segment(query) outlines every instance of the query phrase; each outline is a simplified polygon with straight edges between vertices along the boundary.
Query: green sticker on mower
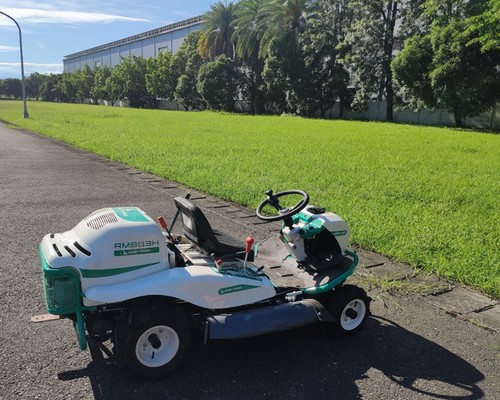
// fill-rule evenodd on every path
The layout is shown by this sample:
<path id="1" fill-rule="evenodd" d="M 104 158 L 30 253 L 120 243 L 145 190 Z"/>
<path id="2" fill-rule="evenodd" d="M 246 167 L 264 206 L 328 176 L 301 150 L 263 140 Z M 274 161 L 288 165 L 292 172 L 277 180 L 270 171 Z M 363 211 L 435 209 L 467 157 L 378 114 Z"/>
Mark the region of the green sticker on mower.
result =
<path id="1" fill-rule="evenodd" d="M 240 285 L 232 286 L 224 288 L 222 288 L 218 291 L 219 295 L 224 295 L 228 294 L 256 288 L 260 287 L 258 286 L 241 284 Z"/>
<path id="2" fill-rule="evenodd" d="M 118 208 L 113 208 L 113 210 L 118 217 L 124 220 L 131 222 L 148 222 L 148 218 L 136 208 L 134 207 L 122 207 Z"/>

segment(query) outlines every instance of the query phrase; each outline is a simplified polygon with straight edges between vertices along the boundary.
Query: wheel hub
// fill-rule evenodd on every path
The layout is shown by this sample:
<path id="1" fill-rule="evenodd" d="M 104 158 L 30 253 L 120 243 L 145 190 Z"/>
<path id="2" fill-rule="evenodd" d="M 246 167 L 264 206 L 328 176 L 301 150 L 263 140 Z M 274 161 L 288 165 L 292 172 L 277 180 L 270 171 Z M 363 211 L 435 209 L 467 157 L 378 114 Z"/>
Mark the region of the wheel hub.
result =
<path id="1" fill-rule="evenodd" d="M 358 312 L 351 308 L 348 308 L 345 313 L 347 317 L 351 318 L 349 319 L 354 319 L 358 316 Z"/>
<path id="2" fill-rule="evenodd" d="M 356 299 L 349 302 L 345 307 L 342 313 L 340 322 L 343 329 L 348 331 L 356 329 L 363 321 L 366 313 L 367 312 L 367 308 L 363 300 Z"/>
<path id="3" fill-rule="evenodd" d="M 159 338 L 156 334 L 151 334 L 148 338 L 148 340 L 152 347 L 156 349 L 159 349 L 161 345 L 161 342 Z"/>
<path id="4" fill-rule="evenodd" d="M 180 345 L 180 340 L 175 330 L 168 326 L 162 325 L 158 325 L 150 328 L 143 332 L 137 340 L 135 348 L 137 359 L 143 365 L 151 368 L 160 367 L 166 364 L 172 360 L 178 352 Z"/>

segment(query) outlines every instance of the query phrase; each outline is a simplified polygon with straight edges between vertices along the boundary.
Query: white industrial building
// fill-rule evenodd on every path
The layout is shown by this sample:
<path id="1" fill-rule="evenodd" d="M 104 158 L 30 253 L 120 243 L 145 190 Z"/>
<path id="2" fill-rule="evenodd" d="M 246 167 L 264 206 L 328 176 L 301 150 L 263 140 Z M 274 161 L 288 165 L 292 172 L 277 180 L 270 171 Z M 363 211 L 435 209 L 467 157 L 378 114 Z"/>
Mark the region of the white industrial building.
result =
<path id="1" fill-rule="evenodd" d="M 113 67 L 121 63 L 121 59 L 133 55 L 145 58 L 156 57 L 160 51 L 170 51 L 174 54 L 182 43 L 185 37 L 190 33 L 202 29 L 202 15 L 188 19 L 116 41 L 65 56 L 63 60 L 64 68 L 64 72 L 72 72 L 76 70 L 81 70 L 86 64 L 92 68 L 96 66 L 100 67 L 105 66 Z"/>

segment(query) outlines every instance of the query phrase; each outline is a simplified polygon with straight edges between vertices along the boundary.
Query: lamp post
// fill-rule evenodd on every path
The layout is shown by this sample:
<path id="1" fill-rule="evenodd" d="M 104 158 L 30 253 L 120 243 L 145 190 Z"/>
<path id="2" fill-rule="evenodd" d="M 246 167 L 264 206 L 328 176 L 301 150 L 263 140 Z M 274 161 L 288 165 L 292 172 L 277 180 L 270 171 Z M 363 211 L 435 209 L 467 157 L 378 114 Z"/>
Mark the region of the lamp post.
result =
<path id="1" fill-rule="evenodd" d="M 26 98 L 26 88 L 24 72 L 23 52 L 22 43 L 22 38 L 21 29 L 19 25 L 16 20 L 7 14 L 1 11 L 0 10 L 0 14 L 4 15 L 10 19 L 15 23 L 17 27 L 19 32 L 20 54 L 21 67 L 22 87 L 22 95 L 24 107 L 24 118 L 28 118 L 29 117 L 27 109 Z"/>

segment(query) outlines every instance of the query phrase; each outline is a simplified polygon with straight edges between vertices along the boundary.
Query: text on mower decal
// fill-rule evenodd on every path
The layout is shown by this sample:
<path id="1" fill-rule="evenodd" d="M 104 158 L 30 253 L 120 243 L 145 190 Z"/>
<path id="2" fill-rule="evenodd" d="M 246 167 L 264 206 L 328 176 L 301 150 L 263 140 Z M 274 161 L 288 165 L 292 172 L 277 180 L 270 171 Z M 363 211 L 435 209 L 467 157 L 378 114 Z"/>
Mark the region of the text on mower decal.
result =
<path id="1" fill-rule="evenodd" d="M 160 242 L 157 240 L 144 241 L 122 242 L 118 242 L 114 243 L 114 256 L 122 256 L 137 255 L 155 253 L 159 253 L 160 247 L 159 249 Z"/>
<path id="2" fill-rule="evenodd" d="M 141 241 L 125 242 L 127 243 L 120 242 L 114 243 L 114 248 L 117 249 L 128 249 L 139 248 L 150 247 L 159 246 L 160 244 L 158 240 L 152 240 L 148 241 Z"/>
<path id="3" fill-rule="evenodd" d="M 257 288 L 260 286 L 251 285 L 239 284 L 241 285 L 230 286 L 232 287 L 227 287 L 219 289 L 218 294 L 220 295 L 224 295 L 241 291 Z"/>

